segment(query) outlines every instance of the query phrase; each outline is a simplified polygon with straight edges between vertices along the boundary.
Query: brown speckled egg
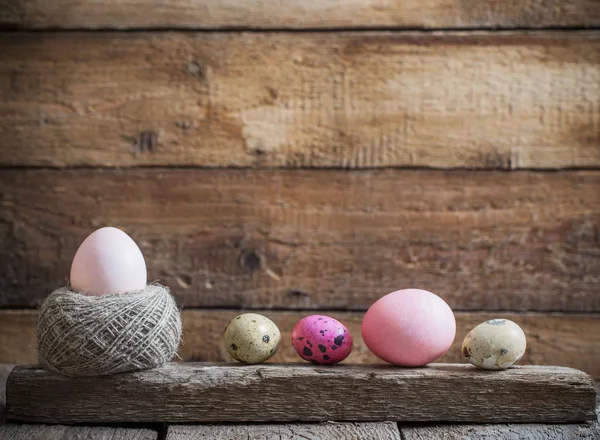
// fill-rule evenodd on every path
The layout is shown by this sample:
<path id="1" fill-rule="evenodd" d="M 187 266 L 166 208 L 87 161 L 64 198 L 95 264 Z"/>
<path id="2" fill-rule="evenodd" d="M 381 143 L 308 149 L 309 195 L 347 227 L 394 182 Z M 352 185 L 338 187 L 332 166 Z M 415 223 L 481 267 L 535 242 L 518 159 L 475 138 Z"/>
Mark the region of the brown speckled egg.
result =
<path id="1" fill-rule="evenodd" d="M 526 338 L 522 329 L 515 323 L 506 319 L 492 319 L 476 326 L 465 338 L 462 345 L 462 353 L 469 362 L 477 367 L 484 369 L 499 370 L 508 368 L 520 360 L 524 354 L 526 347 Z"/>
<path id="2" fill-rule="evenodd" d="M 260 363 L 265 361 L 274 355 L 279 347 L 281 336 L 279 329 L 272 321 L 264 316 L 253 313 L 247 313 L 238 316 L 229 322 L 225 330 L 223 337 L 223 342 L 228 353 L 236 360 L 244 363 L 253 364 Z"/>

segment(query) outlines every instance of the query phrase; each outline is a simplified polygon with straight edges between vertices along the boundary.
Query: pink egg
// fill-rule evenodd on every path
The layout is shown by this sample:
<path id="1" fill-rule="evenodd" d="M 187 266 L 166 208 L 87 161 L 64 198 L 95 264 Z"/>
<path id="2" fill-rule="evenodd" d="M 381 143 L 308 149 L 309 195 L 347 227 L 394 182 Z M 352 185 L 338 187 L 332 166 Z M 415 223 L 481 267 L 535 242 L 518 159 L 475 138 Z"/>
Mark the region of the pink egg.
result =
<path id="1" fill-rule="evenodd" d="M 422 366 L 433 361 L 447 352 L 455 338 L 456 326 L 454 314 L 446 302 L 438 296 L 428 291 L 417 289 L 406 289 L 393 292 L 381 298 L 372 305 L 365 314 L 362 324 L 362 336 L 368 348 L 378 357 L 390 363 L 401 366 Z"/>
<path id="2" fill-rule="evenodd" d="M 312 315 L 302 319 L 297 323 L 292 332 L 292 344 L 297 353 L 305 360 L 319 364 L 332 364 L 340 362 L 346 358 L 351 352 L 353 343 L 351 335 L 345 325 L 338 321 L 330 317 L 322 315 Z"/>
<path id="3" fill-rule="evenodd" d="M 107 294 L 118 293 L 140 290 L 146 288 L 147 276 L 146 265 L 141 251 L 137 245 L 125 232 L 113 227 L 105 227 L 95 231 L 86 238 L 77 250 L 72 263 L 70 275 L 70 285 L 72 290 L 89 295 L 96 296 Z"/>

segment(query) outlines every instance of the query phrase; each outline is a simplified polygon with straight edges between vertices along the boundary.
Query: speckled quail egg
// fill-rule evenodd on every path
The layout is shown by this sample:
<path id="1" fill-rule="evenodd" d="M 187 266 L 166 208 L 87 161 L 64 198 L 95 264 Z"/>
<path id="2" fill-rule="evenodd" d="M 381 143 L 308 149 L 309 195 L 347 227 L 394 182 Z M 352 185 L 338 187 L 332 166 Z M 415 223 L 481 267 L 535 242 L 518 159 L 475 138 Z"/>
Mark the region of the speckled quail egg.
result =
<path id="1" fill-rule="evenodd" d="M 493 370 L 499 370 L 508 368 L 520 360 L 524 354 L 526 347 L 526 337 L 522 329 L 515 322 L 505 319 L 492 319 L 478 325 L 472 330 L 468 334 L 465 338 L 462 345 L 462 353 L 469 362 L 479 368 Z"/>
<path id="2" fill-rule="evenodd" d="M 234 318 L 227 326 L 223 335 L 223 343 L 228 353 L 236 360 L 244 363 L 253 364 L 260 363 L 265 361 L 274 355 L 279 347 L 281 336 L 279 329 L 272 321 L 264 316 L 253 313 L 245 313 Z"/>

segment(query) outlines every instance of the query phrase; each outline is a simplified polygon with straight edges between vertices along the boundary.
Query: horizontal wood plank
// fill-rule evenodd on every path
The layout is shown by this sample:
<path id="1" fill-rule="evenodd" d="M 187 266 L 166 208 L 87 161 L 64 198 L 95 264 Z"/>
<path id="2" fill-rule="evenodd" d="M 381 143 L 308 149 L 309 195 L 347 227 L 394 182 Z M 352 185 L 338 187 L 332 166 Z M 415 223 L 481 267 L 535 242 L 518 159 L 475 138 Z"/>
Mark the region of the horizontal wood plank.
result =
<path id="1" fill-rule="evenodd" d="M 7 419 L 15 421 L 64 423 L 147 422 L 255 422 L 336 421 L 436 421 L 494 423 L 556 423 L 595 420 L 595 385 L 591 378 L 578 370 L 559 367 L 522 366 L 491 374 L 470 365 L 452 364 L 434 364 L 426 368 L 408 369 L 382 365 L 342 365 L 326 367 L 303 364 L 262 364 L 256 365 L 179 363 L 147 371 L 103 377 L 70 378 L 45 371 L 35 366 L 16 367 L 9 377 L 7 389 Z M 260 405 L 241 404 L 259 398 Z"/>
<path id="2" fill-rule="evenodd" d="M 54 289 L 66 283 L 73 254 L 85 237 L 96 228 L 109 225 L 122 228 L 136 240 L 146 257 L 150 281 L 156 280 L 171 287 L 180 305 L 187 307 L 225 307 L 365 310 L 378 298 L 398 288 L 420 287 L 441 295 L 456 310 L 600 311 L 600 296 L 597 289 L 600 279 L 600 172 L 590 171 L 566 171 L 561 173 L 388 170 L 346 171 L 324 170 L 178 170 L 148 169 L 140 170 L 0 170 L 0 299 L 0 307 L 35 307 Z"/>
<path id="3" fill-rule="evenodd" d="M 592 424 L 530 425 L 449 425 L 414 427 L 401 427 L 403 440 L 455 440 L 464 439 L 507 440 L 590 440 L 600 438 L 600 428 L 597 422 Z"/>
<path id="4" fill-rule="evenodd" d="M 158 432 L 147 429 L 117 427 L 61 426 L 8 424 L 0 427 L 0 437 L 4 440 L 109 440 L 158 440 Z"/>
<path id="5" fill-rule="evenodd" d="M 317 33 L 12 33 L 0 35 L 0 166 L 117 166 L 168 165 L 215 167 L 415 167 L 509 169 L 531 168 L 600 167 L 600 34 L 596 32 L 565 32 Z"/>
<path id="6" fill-rule="evenodd" d="M 317 424 L 272 424 L 250 425 L 241 424 L 221 425 L 174 425 L 169 427 L 166 440 L 199 440 L 203 439 L 224 440 L 271 440 L 318 439 L 327 440 L 331 439 L 342 440 L 401 440 L 397 425 L 393 422 L 353 423 L 330 423 Z"/>
<path id="7" fill-rule="evenodd" d="M 440 358 L 440 362 L 465 362 L 461 352 L 461 344 L 467 333 L 476 325 L 489 319 L 501 317 L 516 321 L 524 330 L 528 339 L 527 351 L 520 364 L 559 365 L 580 369 L 600 380 L 600 342 L 597 337 L 600 333 L 600 318 L 596 315 L 552 315 L 501 313 L 460 313 L 456 313 L 457 331 L 454 343 L 446 355 Z M 221 336 L 228 322 L 241 312 L 232 310 L 184 310 L 182 314 L 183 326 L 183 335 L 178 354 L 183 361 L 223 362 L 232 360 L 222 345 Z M 38 363 L 35 348 L 35 324 L 37 315 L 35 311 L 0 310 L 0 362 L 26 364 Z M 277 324 L 282 333 L 282 342 L 279 350 L 270 361 L 274 362 L 296 362 L 301 361 L 291 345 L 291 331 L 298 320 L 312 312 L 289 312 L 258 310 Z M 354 339 L 354 348 L 346 362 L 360 364 L 382 362 L 369 351 L 362 338 L 360 328 L 363 314 L 336 312 L 322 310 L 318 313 L 329 315 L 343 322 L 348 328 Z"/>
<path id="8" fill-rule="evenodd" d="M 242 2 L 230 0 L 105 0 L 101 2 L 82 0 L 0 0 L 0 26 L 15 28 L 115 28 L 120 29 L 143 28 L 242 28 L 277 29 L 391 27 L 395 28 L 414 27 L 422 28 L 507 27 L 591 26 L 600 24 L 600 12 L 596 0 L 425 0 L 247 0 Z"/>
<path id="9" fill-rule="evenodd" d="M 600 318 L 596 315 L 552 315 L 503 313 L 499 314 L 487 313 L 456 313 L 457 329 L 455 340 L 448 352 L 437 361 L 457 363 L 465 362 L 461 349 L 462 341 L 469 331 L 481 322 L 498 317 L 503 317 L 517 322 L 524 330 L 527 336 L 528 347 L 521 364 L 550 365 L 560 365 L 580 369 L 595 377 L 600 379 L 600 366 L 597 361 L 600 357 Z M 185 361 L 230 361 L 231 359 L 222 345 L 221 338 L 223 330 L 229 321 L 240 312 L 233 311 L 187 310 L 182 313 L 184 330 L 182 343 L 178 352 Z M 299 319 L 313 312 L 273 312 L 265 310 L 258 312 L 267 316 L 277 324 L 282 333 L 281 348 L 272 360 L 274 362 L 296 362 L 300 359 L 291 345 L 291 331 Z M 335 318 L 346 324 L 353 337 L 354 347 L 346 363 L 374 363 L 381 362 L 365 345 L 361 335 L 362 313 L 351 313 L 329 312 L 325 310 L 318 312 Z"/>

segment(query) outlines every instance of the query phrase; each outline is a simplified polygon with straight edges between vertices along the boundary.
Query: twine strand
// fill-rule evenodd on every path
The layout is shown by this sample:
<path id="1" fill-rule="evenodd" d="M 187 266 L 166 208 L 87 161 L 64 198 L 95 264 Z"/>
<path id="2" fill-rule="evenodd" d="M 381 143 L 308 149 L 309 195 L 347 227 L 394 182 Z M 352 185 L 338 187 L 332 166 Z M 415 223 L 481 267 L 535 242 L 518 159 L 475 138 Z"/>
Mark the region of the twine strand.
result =
<path id="1" fill-rule="evenodd" d="M 167 288 L 157 284 L 152 284 L 139 291 L 99 296 L 88 296 L 72 291 L 67 287 L 56 289 L 42 304 L 37 324 L 38 358 L 44 368 L 69 376 L 98 376 L 159 367 L 174 357 L 181 338 L 181 319 L 178 307 Z"/>

